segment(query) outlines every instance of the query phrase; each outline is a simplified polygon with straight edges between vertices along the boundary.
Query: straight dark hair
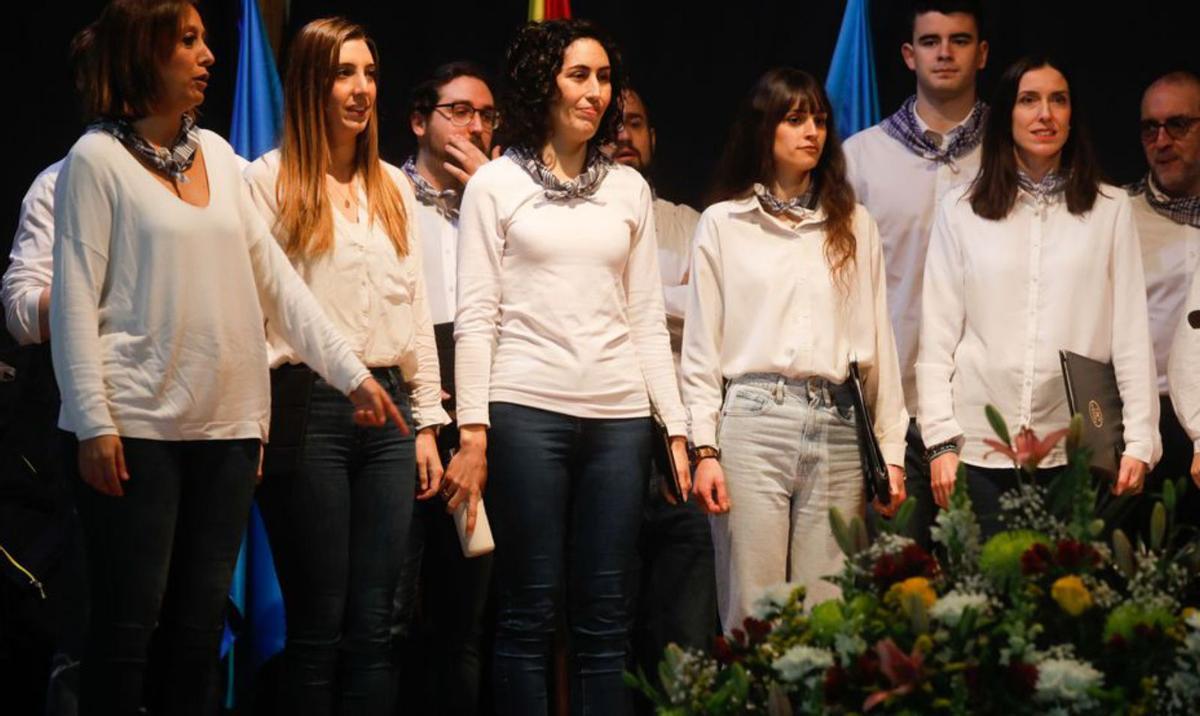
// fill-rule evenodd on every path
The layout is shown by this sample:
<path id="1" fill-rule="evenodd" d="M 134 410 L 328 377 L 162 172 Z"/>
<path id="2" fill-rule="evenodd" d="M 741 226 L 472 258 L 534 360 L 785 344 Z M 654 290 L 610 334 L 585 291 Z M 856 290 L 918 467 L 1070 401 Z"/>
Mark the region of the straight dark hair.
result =
<path id="1" fill-rule="evenodd" d="M 85 120 L 126 118 L 137 119 L 150 115 L 161 97 L 162 87 L 156 68 L 168 60 L 180 35 L 181 25 L 186 9 L 198 5 L 194 0 L 113 0 L 104 9 L 97 20 L 76 35 L 71 43 L 71 55 L 76 87 L 80 94 Z"/>
<path id="2" fill-rule="evenodd" d="M 615 140 L 622 115 L 623 100 L 621 95 L 626 83 L 622 59 L 618 47 L 599 27 L 590 21 L 572 18 L 528 23 L 519 29 L 507 49 L 501 96 L 501 145 L 522 147 L 536 153 L 546 144 L 550 134 L 550 105 L 560 95 L 555 78 L 561 70 L 566 48 L 578 39 L 592 39 L 601 45 L 609 59 L 612 99 L 600 121 L 596 132 L 588 142 L 588 149 L 596 149 Z"/>
<path id="3" fill-rule="evenodd" d="M 977 215 L 990 220 L 1001 220 L 1007 216 L 1015 204 L 1018 193 L 1018 170 L 1012 130 L 1013 114 L 1021 79 L 1027 72 L 1046 67 L 1058 70 L 1067 81 L 1068 88 L 1072 87 L 1070 76 L 1062 64 L 1046 55 L 1027 55 L 1009 66 L 1001 77 L 991 100 L 990 109 L 983 137 L 980 170 L 970 188 L 969 197 L 972 208 Z M 1069 213 L 1079 215 L 1091 210 L 1099 193 L 1101 174 L 1093 145 L 1076 96 L 1073 91 L 1070 98 L 1071 114 L 1068 139 L 1062 150 L 1059 171 L 1066 177 L 1065 198 Z"/>
<path id="4" fill-rule="evenodd" d="M 770 184 L 776 170 L 773 152 L 776 129 L 795 105 L 800 113 L 825 114 L 827 134 L 822 153 L 812 172 L 813 193 L 826 216 L 825 256 L 836 281 L 844 286 L 855 259 L 856 241 L 852 227 L 856 198 L 846 176 L 846 163 L 837 133 L 833 109 L 821 84 L 805 71 L 784 67 L 769 70 L 759 78 L 741 106 L 718 164 L 711 198 L 713 202 L 749 196 L 755 183 Z"/>
<path id="5" fill-rule="evenodd" d="M 917 17 L 926 13 L 935 12 L 945 15 L 960 13 L 970 15 L 975 20 L 977 39 L 981 40 L 986 38 L 984 25 L 986 20 L 981 0 L 913 0 L 909 17 L 909 30 L 906 42 L 911 40 L 914 32 Z"/>
<path id="6" fill-rule="evenodd" d="M 410 114 L 418 114 L 428 117 L 437 102 L 441 88 L 460 77 L 472 77 L 484 83 L 491 92 L 493 82 L 485 70 L 474 62 L 463 60 L 457 60 L 442 64 L 435 68 L 430 76 L 413 87 L 409 96 L 409 106 Z"/>

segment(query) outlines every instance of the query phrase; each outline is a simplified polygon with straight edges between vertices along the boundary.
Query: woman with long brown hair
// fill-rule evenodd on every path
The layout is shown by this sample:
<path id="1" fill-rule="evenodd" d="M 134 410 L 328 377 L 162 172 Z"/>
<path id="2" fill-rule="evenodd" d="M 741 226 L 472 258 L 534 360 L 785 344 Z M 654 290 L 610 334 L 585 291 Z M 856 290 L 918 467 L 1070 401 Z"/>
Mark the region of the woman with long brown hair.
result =
<path id="1" fill-rule="evenodd" d="M 91 615 L 81 675 L 81 714 L 140 714 L 149 641 L 156 627 L 163 629 L 163 713 L 194 714 L 215 712 L 215 670 L 229 585 L 253 495 L 261 442 L 267 435 L 270 401 L 263 322 L 266 317 L 338 391 L 352 396 L 344 418 L 381 426 L 385 412 L 406 429 L 392 402 L 327 319 L 290 266 L 254 208 L 232 149 L 219 136 L 193 126 L 213 64 L 200 16 L 190 0 L 114 0 L 75 41 L 74 50 L 85 107 L 95 122 L 71 149 L 57 184 L 52 315 L 55 372 L 63 395 L 60 427 L 69 432 L 66 466 L 79 470 L 77 504 L 86 537 Z"/>
<path id="2" fill-rule="evenodd" d="M 292 262 L 330 318 L 401 409 L 411 415 L 418 431 L 415 439 L 389 431 L 354 428 L 347 419 L 350 408 L 331 386 L 313 374 L 270 321 L 266 327 L 275 384 L 290 387 L 273 408 L 275 425 L 298 425 L 292 452 L 268 451 L 260 501 L 278 567 L 287 620 L 283 689 L 288 714 L 391 714 L 392 686 L 390 611 L 415 497 L 427 499 L 437 494 L 441 473 L 434 429 L 449 421 L 441 406 L 438 362 L 412 215 L 415 198 L 399 169 L 379 160 L 377 102 L 378 52 L 363 27 L 341 18 L 326 18 L 305 25 L 292 42 L 285 80 L 285 110 L 282 146 L 255 161 L 245 172 L 256 202 Z"/>
<path id="3" fill-rule="evenodd" d="M 762 75 L 744 102 L 718 167 L 715 203 L 703 213 L 695 235 L 690 297 L 682 355 L 683 390 L 698 458 L 694 490 L 712 519 L 720 615 L 725 631 L 740 627 L 764 588 L 788 580 L 804 584 L 810 605 L 836 595 L 836 589 L 821 579 L 837 571 L 842 557 L 829 528 L 829 509 L 835 507 L 848 516 L 863 513 L 865 498 L 851 388 L 847 382 L 850 362 L 857 359 L 864 373 L 866 399 L 874 411 L 876 432 L 889 468 L 893 501 L 877 509 L 889 515 L 903 499 L 903 463 L 907 423 L 895 346 L 886 306 L 886 289 L 881 244 L 874 220 L 853 199 L 827 96 L 813 77 L 797 69 L 775 68 Z"/>

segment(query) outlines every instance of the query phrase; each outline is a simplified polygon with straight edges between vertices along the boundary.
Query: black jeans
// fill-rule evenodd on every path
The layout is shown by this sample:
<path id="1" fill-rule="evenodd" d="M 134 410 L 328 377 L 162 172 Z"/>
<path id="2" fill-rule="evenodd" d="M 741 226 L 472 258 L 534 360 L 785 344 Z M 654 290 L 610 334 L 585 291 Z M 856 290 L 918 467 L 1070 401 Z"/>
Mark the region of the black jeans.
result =
<path id="1" fill-rule="evenodd" d="M 466 559 L 462 552 L 453 519 L 446 511 L 444 501 L 436 497 L 416 504 L 396 594 L 392 630 L 400 668 L 399 685 L 404 698 L 397 704 L 396 714 L 437 714 L 441 716 L 474 716 L 479 713 L 483 670 L 484 621 L 490 592 L 494 553 Z M 443 466 L 447 466 L 458 445 L 458 431 L 454 425 L 443 427 L 438 436 L 439 451 Z"/>
<path id="2" fill-rule="evenodd" d="M 91 614 L 81 673 L 80 713 L 107 716 L 137 714 L 142 702 L 149 643 L 158 623 L 165 632 L 162 653 L 167 663 L 160 669 L 167 714 L 208 714 L 216 711 L 216 669 L 228 591 L 253 497 L 260 442 L 256 439 L 196 441 L 168 441 L 122 438 L 124 458 L 130 476 L 121 498 L 102 495 L 78 478 L 77 443 L 72 434 L 65 442 L 64 467 L 73 478 L 86 545 L 91 592 Z"/>
<path id="3" fill-rule="evenodd" d="M 487 506 L 496 544 L 497 629 L 493 665 L 497 714 L 520 716 L 544 716 L 548 713 L 547 668 L 561 604 L 565 600 L 571 653 L 570 694 L 572 713 L 617 716 L 630 712 L 631 699 L 623 681 L 628 637 L 630 572 L 635 564 L 638 532 L 651 457 L 652 431 L 650 418 L 608 419 L 583 418 L 507 403 L 492 403 L 488 448 Z"/>
<path id="4" fill-rule="evenodd" d="M 1004 493 L 1014 489 L 1020 484 L 1017 471 L 1012 468 L 985 468 L 963 463 L 965 464 L 968 492 L 974 512 L 981 528 L 981 539 L 985 541 L 990 537 L 1006 529 L 1000 518 L 1001 513 L 1000 498 Z M 1063 466 L 1036 470 L 1036 479 L 1041 484 L 1047 484 L 1065 469 Z"/>
<path id="5" fill-rule="evenodd" d="M 313 385 L 300 458 L 295 471 L 265 478 L 258 502 L 267 528 L 281 586 L 287 622 L 282 678 L 283 714 L 389 714 L 394 696 L 389 628 L 392 602 L 412 510 L 415 487 L 415 437 L 402 435 L 391 423 L 377 429 L 355 426 L 351 401 L 319 377 Z M 395 370 L 374 369 L 374 373 L 411 426 L 412 420 L 407 394 Z"/>

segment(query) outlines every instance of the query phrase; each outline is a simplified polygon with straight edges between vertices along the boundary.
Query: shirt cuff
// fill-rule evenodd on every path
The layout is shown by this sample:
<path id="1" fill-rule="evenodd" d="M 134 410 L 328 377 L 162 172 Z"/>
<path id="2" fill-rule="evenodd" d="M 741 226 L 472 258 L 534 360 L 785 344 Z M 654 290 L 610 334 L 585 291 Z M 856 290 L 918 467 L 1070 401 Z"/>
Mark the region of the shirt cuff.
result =
<path id="1" fill-rule="evenodd" d="M 1127 445 L 1123 455 L 1132 457 L 1152 466 L 1152 445 L 1138 442 Z"/>
<path id="2" fill-rule="evenodd" d="M 906 443 L 900 443 L 896 444 L 890 443 L 881 445 L 881 450 L 883 454 L 885 463 L 889 465 L 893 465 L 904 469 L 905 465 Z"/>
<path id="3" fill-rule="evenodd" d="M 692 429 L 692 440 L 693 444 L 698 446 L 705 445 L 717 447 L 716 428 L 716 424 L 693 422 Z M 671 433 L 669 427 L 667 432 Z"/>
<path id="4" fill-rule="evenodd" d="M 457 412 L 457 421 L 460 428 L 471 425 L 481 425 L 486 427 L 490 427 L 490 422 L 487 408 L 469 408 L 465 409 L 460 406 Z"/>
<path id="5" fill-rule="evenodd" d="M 413 419 L 416 426 L 415 430 L 418 432 L 427 428 L 444 426 L 450 424 L 451 420 L 449 416 L 440 405 L 431 410 L 418 408 L 414 406 L 413 415 Z"/>

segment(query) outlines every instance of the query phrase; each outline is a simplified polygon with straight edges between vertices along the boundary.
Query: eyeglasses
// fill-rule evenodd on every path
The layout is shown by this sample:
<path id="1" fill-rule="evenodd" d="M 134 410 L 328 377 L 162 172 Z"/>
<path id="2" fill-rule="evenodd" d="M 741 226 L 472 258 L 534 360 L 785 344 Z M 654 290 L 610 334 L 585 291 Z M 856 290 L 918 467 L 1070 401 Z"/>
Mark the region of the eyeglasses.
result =
<path id="1" fill-rule="evenodd" d="M 1153 120 L 1143 120 L 1139 123 L 1141 140 L 1145 143 L 1154 142 L 1158 137 L 1160 128 L 1165 130 L 1170 138 L 1174 140 L 1182 140 L 1187 134 L 1193 125 L 1200 121 L 1200 116 L 1184 116 L 1180 115 L 1170 117 L 1164 122 L 1157 122 Z"/>
<path id="2" fill-rule="evenodd" d="M 449 112 L 444 114 L 454 126 L 464 127 L 471 123 L 475 114 L 479 114 L 482 123 L 486 128 L 494 129 L 500 125 L 500 117 L 498 111 L 493 108 L 476 109 L 470 102 L 457 102 L 434 105 L 435 109 L 449 108 Z"/>

